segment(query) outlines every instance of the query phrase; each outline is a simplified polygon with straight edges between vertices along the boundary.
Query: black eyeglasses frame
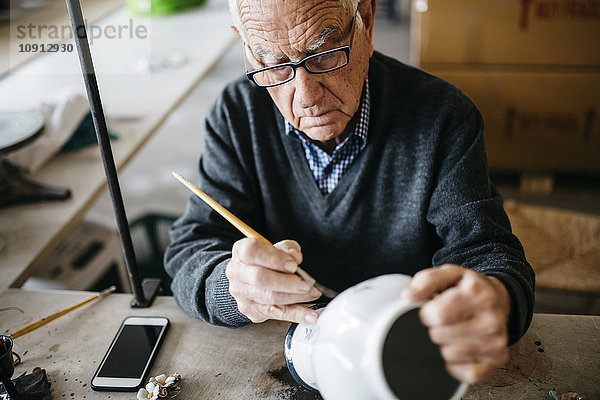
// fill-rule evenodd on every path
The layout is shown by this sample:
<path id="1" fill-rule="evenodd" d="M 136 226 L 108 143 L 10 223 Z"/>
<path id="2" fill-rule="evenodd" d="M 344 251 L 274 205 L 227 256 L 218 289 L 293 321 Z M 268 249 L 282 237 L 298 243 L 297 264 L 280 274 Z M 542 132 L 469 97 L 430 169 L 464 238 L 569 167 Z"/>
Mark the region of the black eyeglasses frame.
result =
<path id="1" fill-rule="evenodd" d="M 358 12 L 358 7 L 351 22 L 352 26 L 350 36 L 350 42 L 348 45 L 344 45 L 308 56 L 297 62 L 292 61 L 250 71 L 246 71 L 246 77 L 256 85 L 263 88 L 278 86 L 289 82 L 295 78 L 297 68 L 302 67 L 308 72 L 312 74 L 319 74 L 328 73 L 342 68 L 348 65 L 355 31 L 355 26 L 356 16 Z M 327 70 L 319 71 L 312 71 L 306 66 L 306 62 L 314 58 L 332 53 L 338 51 L 343 51 L 346 56 L 346 60 L 343 64 Z M 293 74 L 287 79 L 281 82 L 269 85 L 262 85 L 257 82 L 254 77 L 256 74 L 275 69 L 286 67 L 287 65 L 293 69 Z M 246 56 L 244 51 L 244 57 L 247 66 Z"/>

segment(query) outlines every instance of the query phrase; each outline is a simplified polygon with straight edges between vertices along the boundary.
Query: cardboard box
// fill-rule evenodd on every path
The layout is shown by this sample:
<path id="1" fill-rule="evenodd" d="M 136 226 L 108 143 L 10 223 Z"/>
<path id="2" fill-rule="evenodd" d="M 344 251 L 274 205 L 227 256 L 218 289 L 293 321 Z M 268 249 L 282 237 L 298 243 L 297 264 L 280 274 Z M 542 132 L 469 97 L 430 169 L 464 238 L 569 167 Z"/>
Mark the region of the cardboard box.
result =
<path id="1" fill-rule="evenodd" d="M 497 170 L 516 170 L 582 172 L 600 172 L 600 72 L 584 74 L 558 73 L 526 73 L 476 70 L 442 71 L 428 70 L 432 73 L 454 83 L 470 97 L 481 111 L 485 122 L 485 135 L 490 168 Z"/>
<path id="2" fill-rule="evenodd" d="M 411 35 L 411 64 L 427 67 L 432 63 L 534 64 L 575 65 L 579 66 L 600 65 L 600 0 L 413 0 Z"/>

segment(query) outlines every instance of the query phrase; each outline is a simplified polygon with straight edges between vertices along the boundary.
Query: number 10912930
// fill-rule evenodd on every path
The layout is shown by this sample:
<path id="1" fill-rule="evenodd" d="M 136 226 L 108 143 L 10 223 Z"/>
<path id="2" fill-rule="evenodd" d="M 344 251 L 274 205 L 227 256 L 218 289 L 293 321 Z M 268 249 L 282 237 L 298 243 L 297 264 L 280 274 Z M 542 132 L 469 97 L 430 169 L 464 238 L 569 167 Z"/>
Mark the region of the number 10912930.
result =
<path id="1" fill-rule="evenodd" d="M 75 49 L 72 43 L 65 43 L 45 44 L 19 44 L 19 53 L 34 53 L 39 52 L 43 53 L 64 52 L 71 52 Z"/>

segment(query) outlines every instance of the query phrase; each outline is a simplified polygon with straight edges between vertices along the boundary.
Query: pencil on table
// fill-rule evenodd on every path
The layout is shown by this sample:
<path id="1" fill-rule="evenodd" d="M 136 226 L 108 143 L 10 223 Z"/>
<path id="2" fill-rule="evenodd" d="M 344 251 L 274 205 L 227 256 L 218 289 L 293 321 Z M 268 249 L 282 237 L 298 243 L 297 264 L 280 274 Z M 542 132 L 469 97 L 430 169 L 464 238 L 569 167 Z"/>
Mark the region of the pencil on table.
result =
<path id="1" fill-rule="evenodd" d="M 88 303 L 97 299 L 101 299 L 105 297 L 116 290 L 116 286 L 112 286 L 103 291 L 89 298 L 56 313 L 29 324 L 26 326 L 14 332 L 10 335 L 13 339 L 17 338 L 33 331 L 62 316 Z"/>

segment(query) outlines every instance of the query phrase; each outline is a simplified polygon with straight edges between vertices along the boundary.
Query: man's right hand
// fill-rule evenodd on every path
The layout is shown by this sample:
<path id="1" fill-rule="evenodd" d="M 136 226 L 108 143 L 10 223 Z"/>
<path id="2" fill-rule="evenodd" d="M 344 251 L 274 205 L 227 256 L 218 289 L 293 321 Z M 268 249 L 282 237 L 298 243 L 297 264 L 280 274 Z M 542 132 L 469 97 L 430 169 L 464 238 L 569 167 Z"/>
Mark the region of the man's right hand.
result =
<path id="1" fill-rule="evenodd" d="M 229 281 L 229 291 L 236 301 L 240 312 L 247 316 L 252 322 L 257 323 L 270 319 L 274 319 L 302 323 L 316 323 L 317 317 L 317 312 L 297 303 L 314 301 L 321 296 L 321 292 L 294 274 L 303 258 L 299 244 L 291 240 L 284 240 L 272 246 L 254 239 L 244 238 L 233 244 L 232 257 L 226 268 L 226 275 Z"/>

